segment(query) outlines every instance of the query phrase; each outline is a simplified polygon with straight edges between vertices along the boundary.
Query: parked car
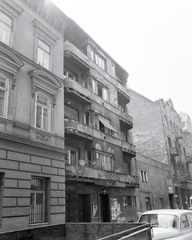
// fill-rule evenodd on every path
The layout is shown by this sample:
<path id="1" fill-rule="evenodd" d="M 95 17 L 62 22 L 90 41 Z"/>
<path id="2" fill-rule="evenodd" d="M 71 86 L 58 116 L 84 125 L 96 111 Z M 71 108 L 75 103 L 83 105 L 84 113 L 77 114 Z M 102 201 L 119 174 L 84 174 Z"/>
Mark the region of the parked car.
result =
<path id="1" fill-rule="evenodd" d="M 165 240 L 169 239 L 176 240 L 192 240 L 192 212 L 191 210 L 171 209 L 164 209 L 160 210 L 152 210 L 144 212 L 139 216 L 138 222 L 143 223 L 150 223 L 153 227 L 153 240 Z"/>

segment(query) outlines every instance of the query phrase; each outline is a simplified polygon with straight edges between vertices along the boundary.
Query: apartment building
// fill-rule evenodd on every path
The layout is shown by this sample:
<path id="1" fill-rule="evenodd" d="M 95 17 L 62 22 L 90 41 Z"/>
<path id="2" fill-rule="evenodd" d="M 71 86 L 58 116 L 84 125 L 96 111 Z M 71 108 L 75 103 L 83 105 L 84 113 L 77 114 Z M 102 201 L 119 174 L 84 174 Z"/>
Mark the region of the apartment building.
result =
<path id="1" fill-rule="evenodd" d="M 65 192 L 64 133 L 64 123 L 63 119 L 64 113 L 63 49 L 63 37 L 65 21 L 65 16 L 51 2 L 43 1 L 0 0 L 0 5 L 0 183 L 0 232 L 25 229 L 51 225 L 60 224 L 65 222 Z"/>
<path id="2" fill-rule="evenodd" d="M 139 181 L 137 174 L 135 156 L 135 147 L 132 142 L 131 130 L 133 126 L 133 118 L 128 114 L 127 106 L 130 101 L 130 97 L 129 92 L 126 86 L 127 83 L 128 73 L 111 57 L 86 33 L 74 22 L 72 20 L 66 27 L 65 31 L 64 54 L 64 96 L 65 110 L 64 114 L 65 126 L 65 148 L 67 152 L 66 171 L 66 222 L 99 222 L 122 221 L 135 221 L 137 218 L 137 209 L 136 198 Z"/>
<path id="3" fill-rule="evenodd" d="M 136 146 L 138 165 L 138 170 L 140 173 L 145 170 L 139 162 L 140 155 L 144 155 L 145 157 L 149 158 L 149 162 L 153 160 L 154 167 L 148 169 L 148 172 L 153 171 L 159 163 L 163 164 L 165 169 L 164 174 L 162 172 L 162 178 L 151 178 L 151 183 L 147 187 L 147 194 L 151 195 L 155 194 L 158 199 L 162 198 L 162 206 L 167 206 L 167 198 L 169 199 L 169 208 L 188 208 L 189 206 L 191 179 L 187 165 L 188 160 L 187 156 L 189 156 L 190 152 L 185 135 L 182 129 L 183 127 L 179 114 L 175 111 L 174 106 L 171 100 L 164 101 L 163 98 L 154 102 L 150 100 L 138 93 L 130 89 L 131 102 L 129 106 L 130 113 L 133 117 L 134 121 L 134 127 L 132 131 L 133 135 L 133 141 Z M 165 185 L 167 190 L 163 192 L 163 198 L 161 197 L 162 193 L 159 188 L 163 184 L 158 181 L 163 182 L 166 175 L 167 175 Z M 145 202 L 145 198 L 139 200 L 147 209 Z M 148 204 L 149 208 L 158 208 L 160 207 Z M 154 201 L 154 199 L 147 199 Z"/>
<path id="4" fill-rule="evenodd" d="M 50 1 L 38 0 L 1 0 L 0 6 L 0 120 L 0 232 L 58 225 L 67 222 L 90 222 L 135 221 L 137 217 L 137 199 L 139 183 L 136 166 L 136 154 L 135 147 L 132 142 L 131 130 L 133 126 L 133 118 L 128 114 L 127 105 L 130 101 L 129 90 L 126 88 L 128 73 L 112 58 L 85 32 L 72 20 L 63 13 Z"/>

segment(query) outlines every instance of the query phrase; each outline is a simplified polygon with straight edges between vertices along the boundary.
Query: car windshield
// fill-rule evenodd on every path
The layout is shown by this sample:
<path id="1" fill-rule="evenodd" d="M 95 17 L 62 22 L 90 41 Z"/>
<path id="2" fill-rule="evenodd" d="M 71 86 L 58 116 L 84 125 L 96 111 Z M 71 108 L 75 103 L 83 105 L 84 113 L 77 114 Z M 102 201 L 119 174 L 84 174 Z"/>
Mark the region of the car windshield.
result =
<path id="1" fill-rule="evenodd" d="M 179 227 L 177 225 L 177 217 L 176 215 L 160 214 L 145 214 L 141 216 L 139 222 L 149 223 L 154 226 L 160 227 L 171 228 L 175 228 Z"/>

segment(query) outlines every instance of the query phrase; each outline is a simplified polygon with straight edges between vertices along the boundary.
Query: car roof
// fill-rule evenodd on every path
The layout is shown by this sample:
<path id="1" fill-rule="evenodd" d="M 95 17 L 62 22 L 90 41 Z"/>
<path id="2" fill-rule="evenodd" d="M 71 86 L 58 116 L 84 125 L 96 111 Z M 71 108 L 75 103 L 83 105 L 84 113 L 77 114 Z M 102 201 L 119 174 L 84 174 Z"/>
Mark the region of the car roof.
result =
<path id="1" fill-rule="evenodd" d="M 185 213 L 192 213 L 192 212 L 191 210 L 177 209 L 155 209 L 157 210 L 152 210 L 146 211 L 141 214 L 141 216 L 145 214 L 169 214 L 167 215 L 172 214 L 177 215 L 181 215 Z"/>

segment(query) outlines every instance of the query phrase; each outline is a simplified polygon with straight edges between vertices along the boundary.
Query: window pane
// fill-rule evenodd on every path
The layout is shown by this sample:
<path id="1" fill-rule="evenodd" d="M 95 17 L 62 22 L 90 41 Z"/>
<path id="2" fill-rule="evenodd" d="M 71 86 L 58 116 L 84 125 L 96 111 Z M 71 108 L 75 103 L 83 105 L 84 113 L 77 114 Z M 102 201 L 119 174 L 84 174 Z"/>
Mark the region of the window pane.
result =
<path id="1" fill-rule="evenodd" d="M 11 32 L 11 28 L 7 26 L 3 25 L 5 24 L 0 23 L 0 41 L 1 41 L 6 44 L 9 45 L 10 41 Z"/>
<path id="2" fill-rule="evenodd" d="M 91 60 L 94 61 L 94 53 L 91 49 Z"/>
<path id="3" fill-rule="evenodd" d="M 96 94 L 98 94 L 97 83 L 93 78 L 92 80 L 92 91 Z"/>
<path id="4" fill-rule="evenodd" d="M 50 49 L 48 45 L 43 42 L 44 41 L 39 40 L 38 42 L 38 46 L 43 50 L 44 50 L 44 51 L 49 53 Z"/>
<path id="5" fill-rule="evenodd" d="M 11 17 L 10 19 L 7 15 L 0 11 L 0 41 L 1 41 L 6 44 L 8 45 L 10 44 L 11 32 L 11 28 L 12 22 Z"/>
<path id="6" fill-rule="evenodd" d="M 42 114 L 42 107 L 41 106 L 37 106 L 36 119 L 36 127 L 41 128 L 41 124 Z"/>
<path id="7" fill-rule="evenodd" d="M 108 101 L 108 90 L 104 88 L 103 89 L 103 99 L 107 101 Z"/>
<path id="8" fill-rule="evenodd" d="M 50 49 L 49 45 L 45 44 L 43 41 L 39 40 L 38 41 L 37 57 L 37 63 L 41 65 L 43 67 L 47 69 L 49 69 L 50 53 Z"/>
<path id="9" fill-rule="evenodd" d="M 44 108 L 43 111 L 44 109 L 43 114 L 43 128 L 44 130 L 48 130 L 48 110 Z"/>
<path id="10" fill-rule="evenodd" d="M 43 65 L 43 51 L 39 48 L 38 47 L 37 58 L 37 63 L 41 65 L 42 67 Z"/>
<path id="11" fill-rule="evenodd" d="M 0 90 L 0 116 L 4 116 L 5 101 L 5 91 Z"/>
<path id="12" fill-rule="evenodd" d="M 49 69 L 49 54 L 45 53 L 44 54 L 44 59 L 43 57 L 44 61 L 43 66 L 44 67 L 47 69 Z"/>
<path id="13" fill-rule="evenodd" d="M 31 181 L 31 191 L 30 210 L 30 223 L 44 222 L 46 220 L 45 217 L 45 179 L 39 178 L 32 178 Z"/>

